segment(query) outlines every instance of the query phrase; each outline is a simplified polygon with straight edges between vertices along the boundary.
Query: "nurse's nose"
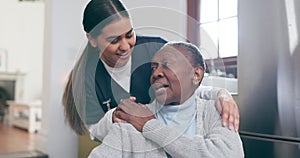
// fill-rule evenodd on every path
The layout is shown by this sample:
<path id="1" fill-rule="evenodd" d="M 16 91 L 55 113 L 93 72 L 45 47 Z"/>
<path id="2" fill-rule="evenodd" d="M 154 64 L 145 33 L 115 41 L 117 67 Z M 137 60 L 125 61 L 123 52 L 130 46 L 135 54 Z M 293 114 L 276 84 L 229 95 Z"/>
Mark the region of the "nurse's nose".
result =
<path id="1" fill-rule="evenodd" d="M 124 40 L 123 38 L 120 42 L 119 49 L 123 51 L 126 51 L 130 49 L 130 45 L 129 41 L 127 41 L 126 37 Z"/>

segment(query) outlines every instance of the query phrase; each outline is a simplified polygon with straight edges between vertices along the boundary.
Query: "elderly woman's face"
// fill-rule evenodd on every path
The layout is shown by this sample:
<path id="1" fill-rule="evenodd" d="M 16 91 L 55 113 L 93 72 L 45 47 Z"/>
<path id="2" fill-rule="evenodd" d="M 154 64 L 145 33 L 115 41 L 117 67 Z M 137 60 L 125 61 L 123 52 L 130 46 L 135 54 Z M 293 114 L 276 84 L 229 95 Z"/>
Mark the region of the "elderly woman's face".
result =
<path id="1" fill-rule="evenodd" d="M 196 87 L 193 83 L 194 69 L 190 61 L 191 58 L 188 53 L 186 49 L 182 48 L 166 47 L 156 53 L 152 60 L 151 69 L 152 67 L 152 74 L 150 80 L 151 84 L 155 91 L 157 101 L 162 104 L 178 105 L 181 104 L 189 98 L 193 94 Z"/>

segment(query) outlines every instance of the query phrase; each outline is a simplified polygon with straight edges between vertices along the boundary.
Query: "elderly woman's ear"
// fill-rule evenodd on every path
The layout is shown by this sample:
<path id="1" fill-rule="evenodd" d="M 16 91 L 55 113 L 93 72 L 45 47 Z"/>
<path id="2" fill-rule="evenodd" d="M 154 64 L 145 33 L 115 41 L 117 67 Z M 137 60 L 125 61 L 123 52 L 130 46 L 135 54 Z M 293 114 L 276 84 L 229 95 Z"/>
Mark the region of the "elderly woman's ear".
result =
<path id="1" fill-rule="evenodd" d="M 194 70 L 194 74 L 193 81 L 194 85 L 197 85 L 198 86 L 202 80 L 203 76 L 204 76 L 204 72 L 202 67 L 195 67 Z"/>

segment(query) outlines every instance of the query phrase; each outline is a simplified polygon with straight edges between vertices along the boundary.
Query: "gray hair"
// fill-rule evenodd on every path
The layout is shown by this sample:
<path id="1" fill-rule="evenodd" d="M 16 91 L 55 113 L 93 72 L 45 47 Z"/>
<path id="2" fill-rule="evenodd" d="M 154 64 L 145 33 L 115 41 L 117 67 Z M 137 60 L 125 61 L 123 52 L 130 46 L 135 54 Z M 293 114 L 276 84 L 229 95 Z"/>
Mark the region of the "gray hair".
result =
<path id="1" fill-rule="evenodd" d="M 195 67 L 200 66 L 203 68 L 203 69 L 205 73 L 206 66 L 202 55 L 201 52 L 198 47 L 191 43 L 189 43 L 181 41 L 173 41 L 165 44 L 161 49 L 163 49 L 165 47 L 169 46 L 177 48 L 183 48 L 187 50 L 190 54 L 191 55 L 191 59 L 193 60 L 191 64 Z"/>

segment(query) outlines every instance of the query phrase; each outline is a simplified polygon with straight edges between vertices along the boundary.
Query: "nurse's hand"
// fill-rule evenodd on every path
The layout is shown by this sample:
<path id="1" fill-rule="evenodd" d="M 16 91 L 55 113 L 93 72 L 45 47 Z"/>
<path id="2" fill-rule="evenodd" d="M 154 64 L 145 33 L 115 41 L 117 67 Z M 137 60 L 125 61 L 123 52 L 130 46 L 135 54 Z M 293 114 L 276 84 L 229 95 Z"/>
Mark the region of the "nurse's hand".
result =
<path id="1" fill-rule="evenodd" d="M 223 89 L 219 90 L 219 91 L 217 95 L 216 102 L 216 106 L 221 115 L 222 119 L 222 122 L 223 126 L 227 126 L 229 129 L 234 130 L 237 132 L 239 128 L 240 117 L 239 112 L 238 106 L 231 95 L 227 90 Z"/>

